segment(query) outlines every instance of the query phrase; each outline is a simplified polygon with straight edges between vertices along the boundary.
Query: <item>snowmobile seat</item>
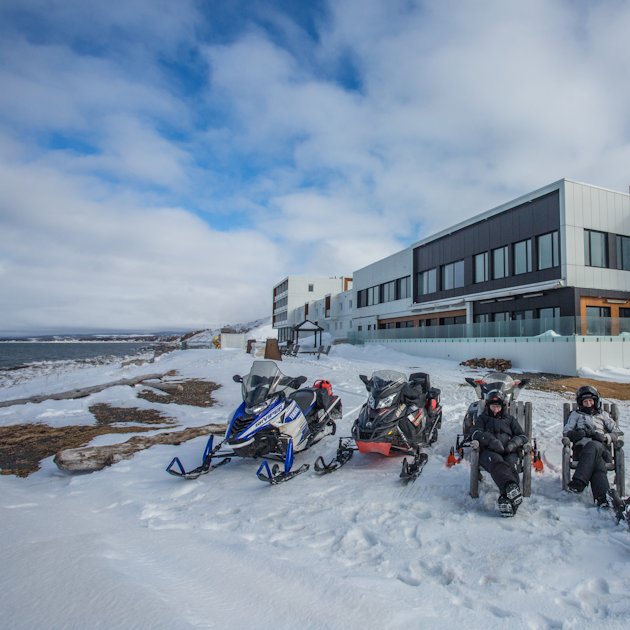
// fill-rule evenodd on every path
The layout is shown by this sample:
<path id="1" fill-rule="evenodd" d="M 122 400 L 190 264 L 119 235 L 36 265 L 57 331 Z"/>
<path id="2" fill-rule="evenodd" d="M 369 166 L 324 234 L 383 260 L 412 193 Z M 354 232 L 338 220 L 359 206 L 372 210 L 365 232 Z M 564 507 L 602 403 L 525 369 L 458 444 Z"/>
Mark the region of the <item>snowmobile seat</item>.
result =
<path id="1" fill-rule="evenodd" d="M 528 438 L 528 442 L 518 451 L 519 459 L 517 467 L 519 473 L 522 477 L 521 488 L 522 494 L 525 498 L 531 496 L 532 446 L 532 406 L 531 402 L 511 401 L 508 407 L 508 414 L 515 416 Z M 470 442 L 471 451 L 470 462 L 470 488 L 469 493 L 472 498 L 479 498 L 479 482 L 482 478 L 481 469 L 479 464 L 480 444 L 476 439 Z"/>
<path id="2" fill-rule="evenodd" d="M 305 415 L 312 406 L 317 403 L 317 392 L 321 391 L 309 388 L 305 388 L 296 391 L 290 394 L 288 398 L 295 401 L 304 415 Z"/>
<path id="3" fill-rule="evenodd" d="M 408 381 L 412 384 L 414 388 L 421 388 L 423 393 L 428 393 L 431 388 L 430 385 L 430 376 L 426 373 L 418 372 L 410 374 Z"/>
<path id="4" fill-rule="evenodd" d="M 611 462 L 606 464 L 607 471 L 614 471 L 614 484 L 620 497 L 625 495 L 625 459 L 623 445 L 623 436 L 615 436 L 609 447 L 611 455 Z M 567 490 L 571 477 L 571 471 L 577 468 L 578 460 L 573 458 L 573 451 L 571 443 L 568 437 L 564 436 L 562 438 L 563 449 L 562 452 L 562 486 L 563 490 Z M 602 400 L 602 409 L 608 412 L 618 427 L 619 425 L 619 410 L 617 404 L 604 402 Z M 577 403 L 566 403 L 563 406 L 563 428 L 566 424 L 570 413 L 577 408 Z"/>

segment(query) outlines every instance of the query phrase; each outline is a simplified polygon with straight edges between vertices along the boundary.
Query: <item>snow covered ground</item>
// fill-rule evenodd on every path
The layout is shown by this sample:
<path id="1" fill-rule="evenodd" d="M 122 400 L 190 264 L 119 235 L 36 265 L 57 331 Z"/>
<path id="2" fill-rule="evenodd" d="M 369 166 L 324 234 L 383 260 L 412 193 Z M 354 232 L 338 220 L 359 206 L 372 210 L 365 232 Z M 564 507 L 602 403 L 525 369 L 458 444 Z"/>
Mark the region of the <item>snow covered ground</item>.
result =
<path id="1" fill-rule="evenodd" d="M 533 474 L 533 492 L 514 519 L 502 519 L 496 510 L 497 492 L 487 478 L 476 501 L 468 496 L 469 467 L 466 462 L 449 469 L 444 464 L 474 393 L 463 378 L 477 373 L 449 361 L 414 357 L 379 346 L 334 346 L 328 356 L 286 358 L 279 366 L 286 374 L 329 379 L 342 399 L 344 414 L 337 434 L 346 436 L 366 393 L 357 375 L 384 368 L 430 372 L 433 384 L 442 389 L 444 425 L 420 479 L 405 487 L 398 478 L 402 459 L 358 454 L 341 470 L 319 478 L 312 470 L 273 488 L 256 479 L 257 462 L 238 459 L 211 474 L 190 482 L 172 477 L 163 470 L 175 454 L 190 468 L 200 463 L 205 437 L 176 446 L 156 446 L 98 473 L 71 476 L 59 471 L 50 458 L 29 478 L 0 477 L 0 608 L 3 628 L 51 628 L 443 628 L 445 624 L 474 628 L 544 628 L 627 627 L 630 616 L 630 532 L 592 506 L 590 492 L 578 497 L 562 492 L 560 479 L 562 396 L 525 389 L 520 399 L 534 403 L 534 433 L 547 465 L 543 474 Z M 0 389 L 0 400 L 70 389 L 152 372 L 175 369 L 182 375 L 221 382 L 217 406 L 201 409 L 164 405 L 164 412 L 188 426 L 224 421 L 240 401 L 240 388 L 230 377 L 248 372 L 253 358 L 240 351 L 186 350 L 163 355 L 152 365 L 122 367 L 118 364 L 44 374 Z M 121 406 L 159 406 L 136 398 L 132 387 L 115 387 L 86 398 L 0 408 L 0 425 L 39 421 L 55 425 L 93 423 L 87 407 L 99 401 Z M 338 440 L 331 436 L 297 457 L 296 464 L 332 457 Z M 627 432 L 630 403 L 621 401 L 622 427 Z M 102 436 L 94 444 L 122 441 L 130 436 Z"/>

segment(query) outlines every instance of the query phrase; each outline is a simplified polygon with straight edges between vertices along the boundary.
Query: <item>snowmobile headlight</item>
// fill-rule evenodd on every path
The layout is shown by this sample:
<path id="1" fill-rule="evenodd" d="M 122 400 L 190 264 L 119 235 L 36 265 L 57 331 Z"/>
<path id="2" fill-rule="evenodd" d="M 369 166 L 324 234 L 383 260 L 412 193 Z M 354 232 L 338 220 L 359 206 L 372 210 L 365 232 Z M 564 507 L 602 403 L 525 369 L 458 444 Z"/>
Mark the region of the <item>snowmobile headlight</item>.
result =
<path id="1" fill-rule="evenodd" d="M 377 404 L 376 407 L 378 409 L 389 407 L 391 407 L 396 397 L 396 393 L 381 399 Z"/>
<path id="2" fill-rule="evenodd" d="M 265 410 L 269 405 L 271 401 L 270 400 L 266 400 L 261 403 L 247 408 L 247 412 L 254 414 L 258 414 Z"/>

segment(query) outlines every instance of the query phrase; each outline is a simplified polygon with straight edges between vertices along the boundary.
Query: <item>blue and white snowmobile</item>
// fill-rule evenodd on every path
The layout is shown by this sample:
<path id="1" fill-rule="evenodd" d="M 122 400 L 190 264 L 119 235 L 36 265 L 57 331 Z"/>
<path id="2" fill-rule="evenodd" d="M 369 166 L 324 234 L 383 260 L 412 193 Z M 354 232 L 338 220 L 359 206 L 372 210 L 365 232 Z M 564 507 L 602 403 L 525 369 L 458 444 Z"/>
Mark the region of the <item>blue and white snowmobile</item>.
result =
<path id="1" fill-rule="evenodd" d="M 242 377 L 236 374 L 232 380 L 241 383 L 243 401 L 233 414 L 223 440 L 214 447 L 212 434 L 204 451 L 202 464 L 193 470 L 186 472 L 176 456 L 166 469 L 171 474 L 189 479 L 194 479 L 229 461 L 234 456 L 257 458 L 261 457 L 278 460 L 284 463 L 283 471 L 276 463 L 271 469 L 266 458 L 256 472 L 259 479 L 274 484 L 287 480 L 307 470 L 310 466 L 306 463 L 296 470 L 292 470 L 294 454 L 306 450 L 324 437 L 336 433 L 336 421 L 342 417 L 342 407 L 340 398 L 333 394 L 331 384 L 325 380 L 317 380 L 312 387 L 300 388 L 307 380 L 305 376 L 291 377 L 284 375 L 274 361 L 254 361 L 249 373 Z"/>

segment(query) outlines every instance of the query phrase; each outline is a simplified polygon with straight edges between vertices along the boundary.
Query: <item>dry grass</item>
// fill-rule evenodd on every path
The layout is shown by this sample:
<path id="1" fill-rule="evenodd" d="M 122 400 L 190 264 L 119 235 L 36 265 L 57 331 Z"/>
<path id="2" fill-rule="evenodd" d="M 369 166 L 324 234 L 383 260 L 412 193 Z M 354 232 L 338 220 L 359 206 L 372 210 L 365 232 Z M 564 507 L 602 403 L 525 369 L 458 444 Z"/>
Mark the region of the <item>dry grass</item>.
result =
<path id="1" fill-rule="evenodd" d="M 22 424 L 0 427 L 0 474 L 13 474 L 24 478 L 39 469 L 41 461 L 63 450 L 84 447 L 99 435 L 138 433 L 155 430 L 156 426 L 172 427 L 175 423 L 174 419 L 154 409 L 122 408 L 104 404 L 97 404 L 88 408 L 96 419 L 96 425 L 80 425 L 60 427 L 54 427 L 44 424 Z M 191 379 L 173 384 L 166 383 L 167 393 L 161 395 L 149 390 L 142 390 L 137 396 L 147 400 L 162 403 L 188 404 L 207 408 L 215 403 L 210 394 L 220 386 L 215 383 Z M 134 426 L 119 426 L 132 423 Z"/>

